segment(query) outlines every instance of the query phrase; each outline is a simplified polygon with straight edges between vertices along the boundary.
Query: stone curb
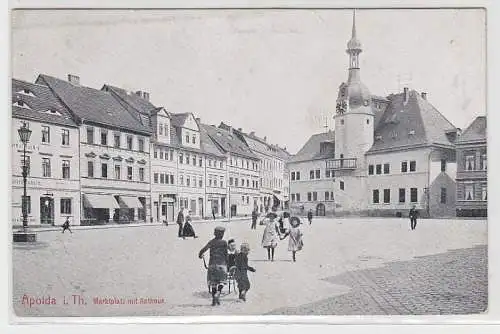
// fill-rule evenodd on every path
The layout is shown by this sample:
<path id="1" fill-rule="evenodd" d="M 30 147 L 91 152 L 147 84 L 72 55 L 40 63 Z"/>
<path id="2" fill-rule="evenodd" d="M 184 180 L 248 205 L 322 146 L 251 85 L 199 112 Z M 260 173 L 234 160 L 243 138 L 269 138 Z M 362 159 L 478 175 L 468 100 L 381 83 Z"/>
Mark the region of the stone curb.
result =
<path id="1" fill-rule="evenodd" d="M 143 227 L 160 226 L 166 226 L 161 223 L 142 223 L 140 224 L 116 224 L 102 225 L 86 226 L 82 226 L 78 225 L 70 226 L 71 230 L 89 230 L 102 229 L 125 228 Z M 39 232 L 62 231 L 62 226 L 57 224 L 56 226 L 46 227 L 34 227 L 28 229 L 31 231 L 35 232 Z M 228 223 L 229 221 L 226 219 L 218 219 L 214 220 L 193 220 L 192 222 L 193 224 L 206 223 Z M 248 220 L 252 218 L 248 217 L 235 217 L 230 220 L 232 221 L 230 222 Z M 14 226 L 13 229 L 15 231 L 22 228 L 21 226 Z M 168 224 L 168 226 L 175 226 L 176 228 L 176 223 L 173 222 Z"/>

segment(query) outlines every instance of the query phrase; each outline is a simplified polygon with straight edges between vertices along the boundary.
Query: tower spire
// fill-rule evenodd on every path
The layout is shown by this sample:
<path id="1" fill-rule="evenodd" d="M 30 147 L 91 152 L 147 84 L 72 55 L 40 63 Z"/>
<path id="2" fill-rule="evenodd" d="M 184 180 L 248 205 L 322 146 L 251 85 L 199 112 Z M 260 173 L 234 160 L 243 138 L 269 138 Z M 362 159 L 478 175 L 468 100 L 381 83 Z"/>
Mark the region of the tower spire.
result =
<path id="1" fill-rule="evenodd" d="M 352 39 L 356 39 L 356 25 L 355 21 L 356 17 L 356 9 L 354 9 L 353 12 L 353 16 L 352 33 Z"/>

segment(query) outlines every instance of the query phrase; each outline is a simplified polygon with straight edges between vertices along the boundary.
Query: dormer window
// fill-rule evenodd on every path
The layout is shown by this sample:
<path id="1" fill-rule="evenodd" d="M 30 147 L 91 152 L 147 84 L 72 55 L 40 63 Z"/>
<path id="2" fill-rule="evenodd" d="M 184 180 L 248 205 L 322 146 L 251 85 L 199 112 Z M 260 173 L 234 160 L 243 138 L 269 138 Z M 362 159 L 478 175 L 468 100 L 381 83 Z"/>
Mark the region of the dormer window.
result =
<path id="1" fill-rule="evenodd" d="M 34 93 L 32 92 L 28 89 L 24 89 L 16 93 L 25 95 L 35 97 Z"/>
<path id="2" fill-rule="evenodd" d="M 18 101 L 17 101 L 12 105 L 15 106 L 27 109 L 31 109 L 26 103 L 20 100 Z"/>
<path id="3" fill-rule="evenodd" d="M 44 112 L 44 113 L 58 116 L 61 116 L 61 114 L 57 111 L 53 109 L 49 109 Z"/>

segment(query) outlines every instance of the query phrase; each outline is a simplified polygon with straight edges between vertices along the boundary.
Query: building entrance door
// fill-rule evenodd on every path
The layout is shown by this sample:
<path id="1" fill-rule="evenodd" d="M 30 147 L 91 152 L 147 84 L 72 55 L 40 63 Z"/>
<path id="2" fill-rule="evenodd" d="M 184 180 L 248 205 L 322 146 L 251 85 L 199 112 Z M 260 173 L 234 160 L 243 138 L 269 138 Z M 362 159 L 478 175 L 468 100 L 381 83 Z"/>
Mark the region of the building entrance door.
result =
<path id="1" fill-rule="evenodd" d="M 40 223 L 43 225 L 54 225 L 55 221 L 54 220 L 54 199 L 51 197 L 46 196 L 48 197 L 40 197 Z"/>

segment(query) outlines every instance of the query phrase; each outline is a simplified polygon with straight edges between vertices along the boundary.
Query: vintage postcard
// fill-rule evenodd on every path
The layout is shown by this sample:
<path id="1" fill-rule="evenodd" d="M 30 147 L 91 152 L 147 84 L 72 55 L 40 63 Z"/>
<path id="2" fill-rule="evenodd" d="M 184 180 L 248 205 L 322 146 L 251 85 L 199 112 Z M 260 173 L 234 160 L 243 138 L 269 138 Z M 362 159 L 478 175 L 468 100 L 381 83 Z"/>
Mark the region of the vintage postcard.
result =
<path id="1" fill-rule="evenodd" d="M 65 317 L 220 316 L 483 315 L 488 313 L 487 142 L 486 81 L 486 9 L 478 8 L 312 8 L 234 9 L 16 9 L 11 11 L 11 66 L 11 199 L 12 311 L 18 319 Z"/>

